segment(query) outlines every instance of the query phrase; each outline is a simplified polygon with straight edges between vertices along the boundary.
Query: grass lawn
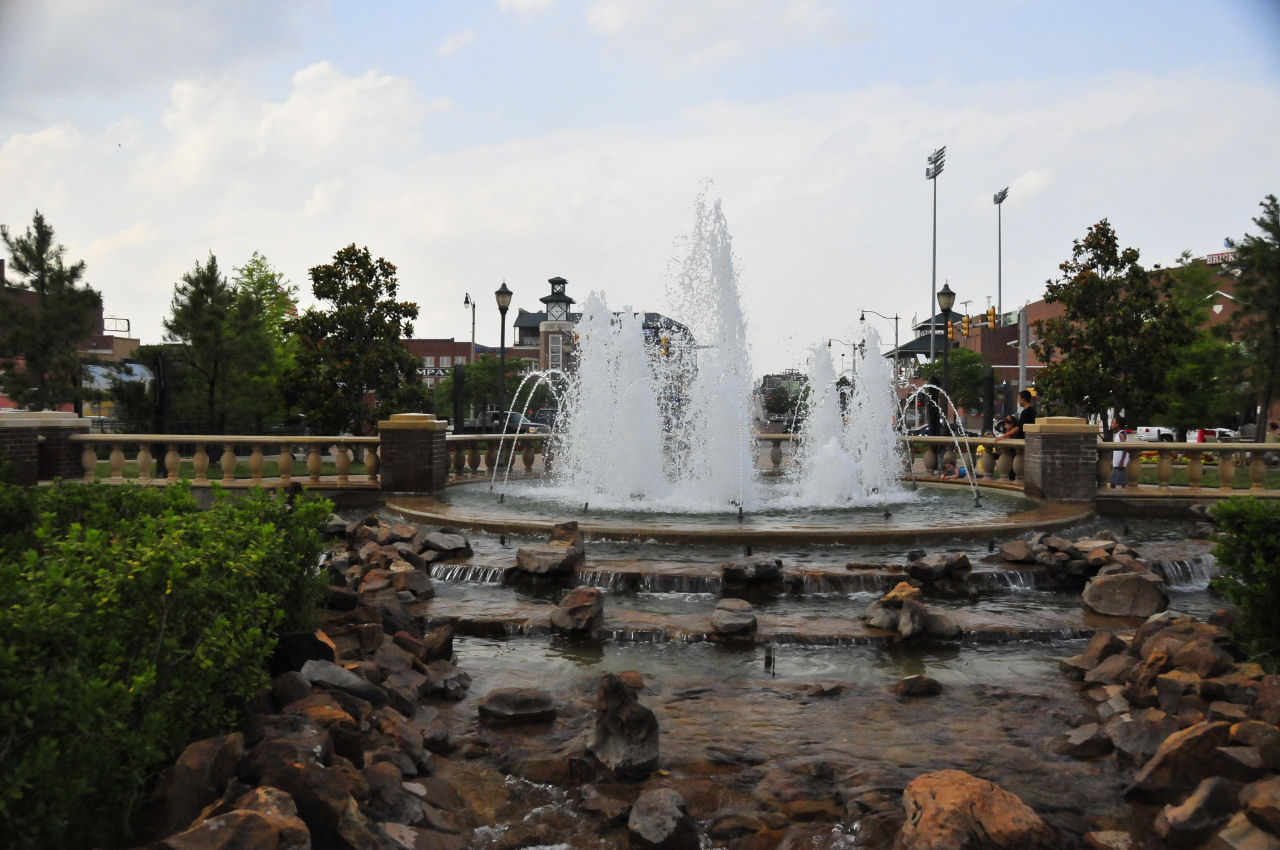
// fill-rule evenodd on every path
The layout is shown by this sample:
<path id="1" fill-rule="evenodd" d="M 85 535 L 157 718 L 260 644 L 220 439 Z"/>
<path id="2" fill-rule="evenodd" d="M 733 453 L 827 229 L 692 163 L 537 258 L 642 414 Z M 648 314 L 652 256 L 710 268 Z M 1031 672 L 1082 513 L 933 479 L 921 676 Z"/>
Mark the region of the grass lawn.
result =
<path id="1" fill-rule="evenodd" d="M 1220 478 L 1217 465 L 1206 465 L 1203 468 L 1201 484 L 1202 488 L 1215 489 L 1220 486 Z M 1251 483 L 1249 468 L 1236 465 L 1232 489 L 1250 489 Z M 1158 485 L 1157 472 L 1157 464 L 1141 464 L 1141 472 L 1140 485 Z M 1280 489 L 1280 467 L 1267 467 L 1263 485 L 1266 490 Z M 1188 482 L 1187 469 L 1185 465 L 1174 465 L 1171 471 L 1170 486 L 1187 486 Z"/>

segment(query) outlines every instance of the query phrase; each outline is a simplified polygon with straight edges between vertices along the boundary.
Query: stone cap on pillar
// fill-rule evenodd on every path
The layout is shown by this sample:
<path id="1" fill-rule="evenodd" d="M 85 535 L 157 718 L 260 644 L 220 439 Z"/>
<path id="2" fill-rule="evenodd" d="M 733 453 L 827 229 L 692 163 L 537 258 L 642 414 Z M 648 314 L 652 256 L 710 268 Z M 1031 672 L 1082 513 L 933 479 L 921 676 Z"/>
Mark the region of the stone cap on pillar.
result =
<path id="1" fill-rule="evenodd" d="M 89 420 L 85 419 L 70 411 L 20 411 L 10 410 L 0 414 L 0 427 L 33 428 L 90 426 Z"/>
<path id="2" fill-rule="evenodd" d="M 1058 416 L 1038 417 L 1036 422 L 1025 426 L 1024 431 L 1028 433 L 1051 434 L 1100 434 L 1098 427 L 1079 417 Z"/>
<path id="3" fill-rule="evenodd" d="M 420 413 L 399 413 L 391 415 L 390 419 L 378 421 L 379 431 L 390 430 L 419 430 L 442 431 L 448 428 L 448 420 L 437 419 L 434 414 Z"/>

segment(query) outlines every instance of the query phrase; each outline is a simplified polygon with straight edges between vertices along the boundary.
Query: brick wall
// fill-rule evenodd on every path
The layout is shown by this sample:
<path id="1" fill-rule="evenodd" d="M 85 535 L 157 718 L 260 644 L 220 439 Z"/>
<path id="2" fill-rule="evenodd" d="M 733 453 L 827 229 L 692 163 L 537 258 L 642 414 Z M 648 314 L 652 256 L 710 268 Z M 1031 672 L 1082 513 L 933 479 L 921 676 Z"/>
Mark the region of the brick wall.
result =
<path id="1" fill-rule="evenodd" d="M 87 434 L 90 430 L 89 422 L 77 420 L 76 424 L 49 426 L 42 426 L 37 430 L 42 439 L 39 445 L 39 479 L 44 481 L 60 478 L 65 480 L 82 479 L 84 474 L 81 458 L 83 451 L 83 445 L 69 441 L 72 434 Z"/>
<path id="2" fill-rule="evenodd" d="M 381 489 L 388 492 L 433 492 L 444 489 L 449 472 L 445 422 L 436 420 L 433 416 L 421 414 L 395 414 L 390 420 L 379 423 L 379 473 Z"/>
<path id="3" fill-rule="evenodd" d="M 1025 492 L 1028 496 L 1053 501 L 1074 502 L 1091 501 L 1096 497 L 1097 485 L 1098 440 L 1096 433 L 1028 433 L 1026 437 L 1026 451 L 1024 461 Z"/>
<path id="4" fill-rule="evenodd" d="M 33 427 L 0 427 L 0 449 L 3 453 L 3 458 L 10 463 L 14 482 L 24 486 L 34 486 L 39 480 L 39 464 L 37 442 L 37 428 Z"/>

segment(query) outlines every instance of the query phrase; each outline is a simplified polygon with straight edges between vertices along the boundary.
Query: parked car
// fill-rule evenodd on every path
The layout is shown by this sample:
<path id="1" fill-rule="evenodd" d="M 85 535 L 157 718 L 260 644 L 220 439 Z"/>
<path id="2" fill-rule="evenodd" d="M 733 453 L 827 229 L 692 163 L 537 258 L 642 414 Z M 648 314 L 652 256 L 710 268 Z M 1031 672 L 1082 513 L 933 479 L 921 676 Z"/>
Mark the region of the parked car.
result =
<path id="1" fill-rule="evenodd" d="M 1139 426 L 1136 430 L 1136 439 L 1140 441 L 1151 442 L 1174 442 L 1176 436 L 1173 429 L 1161 426 Z"/>
<path id="2" fill-rule="evenodd" d="M 506 411 L 505 413 L 497 411 L 487 411 L 481 420 L 486 431 L 493 433 L 520 434 L 549 434 L 552 430 L 548 425 L 531 420 L 519 411 Z"/>
<path id="3" fill-rule="evenodd" d="M 554 428 L 558 412 L 558 408 L 540 408 L 535 412 L 531 418 L 533 422 L 543 424 L 550 428 Z"/>
<path id="4" fill-rule="evenodd" d="M 1201 428 L 1189 432 L 1188 437 L 1188 442 L 1220 442 L 1233 440 L 1238 437 L 1238 432 L 1234 430 L 1225 428 Z"/>

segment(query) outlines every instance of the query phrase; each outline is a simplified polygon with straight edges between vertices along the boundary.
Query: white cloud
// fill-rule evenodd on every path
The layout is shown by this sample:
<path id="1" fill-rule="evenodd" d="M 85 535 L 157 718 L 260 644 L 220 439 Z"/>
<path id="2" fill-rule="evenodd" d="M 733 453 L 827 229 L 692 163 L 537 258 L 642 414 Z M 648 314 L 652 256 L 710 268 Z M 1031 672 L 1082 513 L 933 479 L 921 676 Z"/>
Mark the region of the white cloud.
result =
<path id="1" fill-rule="evenodd" d="M 522 14 L 529 13 L 539 13 L 554 8 L 557 4 L 557 0 L 499 0 L 498 7 L 504 11 Z"/>
<path id="2" fill-rule="evenodd" d="M 443 57 L 454 55 L 475 40 L 475 33 L 471 30 L 464 31 L 450 34 L 446 38 L 436 49 L 436 55 Z"/>

